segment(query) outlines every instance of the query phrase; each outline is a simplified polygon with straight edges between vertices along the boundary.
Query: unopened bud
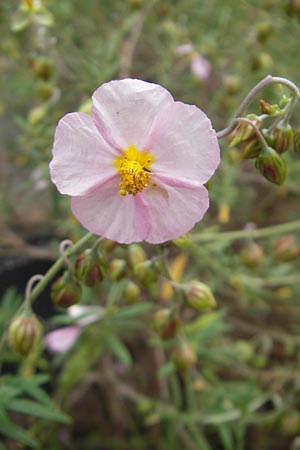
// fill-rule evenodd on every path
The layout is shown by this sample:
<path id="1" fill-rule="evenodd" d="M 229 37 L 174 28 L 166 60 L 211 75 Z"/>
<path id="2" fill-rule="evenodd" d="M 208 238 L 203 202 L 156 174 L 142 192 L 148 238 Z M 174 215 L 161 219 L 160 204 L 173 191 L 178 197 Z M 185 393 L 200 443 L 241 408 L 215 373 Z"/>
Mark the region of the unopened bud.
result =
<path id="1" fill-rule="evenodd" d="M 256 55 L 255 55 L 252 61 L 252 69 L 255 70 L 269 69 L 273 64 L 273 60 L 271 56 L 267 53 L 266 52 L 262 52 Z"/>
<path id="2" fill-rule="evenodd" d="M 133 270 L 136 277 L 140 282 L 147 285 L 148 284 L 154 282 L 157 277 L 157 272 L 156 268 L 154 264 L 151 260 L 147 260 L 134 265 Z"/>
<path id="3" fill-rule="evenodd" d="M 123 293 L 124 298 L 129 304 L 134 303 L 140 299 L 141 294 L 141 290 L 139 286 L 137 284 L 130 280 L 127 280 L 124 288 Z"/>
<path id="4" fill-rule="evenodd" d="M 185 342 L 182 342 L 179 348 L 175 350 L 172 356 L 172 359 L 174 363 L 178 370 L 183 371 L 185 371 L 189 369 L 195 365 L 197 361 L 197 355 L 194 348 L 187 341 L 183 341 Z"/>
<path id="5" fill-rule="evenodd" d="M 166 308 L 162 308 L 154 313 L 152 321 L 153 327 L 160 335 L 164 339 L 172 339 L 176 335 L 178 328 L 179 324 L 179 320 L 172 310 Z"/>
<path id="6" fill-rule="evenodd" d="M 224 88 L 226 92 L 230 95 L 233 95 L 239 92 L 241 85 L 241 80 L 239 76 L 233 75 L 228 75 L 224 78 L 223 82 Z"/>
<path id="7" fill-rule="evenodd" d="M 8 338 L 10 345 L 15 352 L 20 354 L 26 356 L 35 349 L 41 340 L 42 334 L 42 324 L 32 312 L 28 311 L 23 313 L 12 321 L 9 327 L 8 332 Z"/>
<path id="8" fill-rule="evenodd" d="M 36 77 L 45 80 L 49 80 L 51 77 L 53 73 L 54 67 L 52 60 L 48 58 L 36 58 L 32 60 L 32 62 L 31 69 Z"/>
<path id="9" fill-rule="evenodd" d="M 125 260 L 117 258 L 115 258 L 110 262 L 108 270 L 108 275 L 111 281 L 115 281 L 121 279 L 124 275 L 126 271 L 126 264 Z"/>
<path id="10" fill-rule="evenodd" d="M 76 260 L 75 267 L 75 273 L 76 277 L 86 285 L 92 287 L 96 285 L 102 281 L 103 277 L 102 266 L 102 262 L 95 252 L 93 252 L 90 250 L 86 250 L 85 252 L 79 255 Z"/>
<path id="11" fill-rule="evenodd" d="M 272 115 L 279 111 L 280 110 L 277 104 L 273 105 L 272 105 L 262 99 L 260 101 L 260 105 L 262 114 Z"/>
<path id="12" fill-rule="evenodd" d="M 298 257 L 299 253 L 299 243 L 293 235 L 287 235 L 279 238 L 275 241 L 274 246 L 274 255 L 275 259 L 279 262 L 284 262 L 293 260 Z"/>
<path id="13" fill-rule="evenodd" d="M 256 30 L 257 40 L 261 43 L 265 42 L 266 40 L 271 34 L 273 30 L 273 27 L 271 22 L 269 21 L 265 21 L 257 23 L 256 28 Z"/>
<path id="14" fill-rule="evenodd" d="M 40 105 L 31 109 L 28 114 L 28 121 L 31 125 L 35 125 L 42 121 L 46 115 L 47 111 L 47 107 L 46 109 L 45 105 Z"/>
<path id="15" fill-rule="evenodd" d="M 272 132 L 273 141 L 272 146 L 276 151 L 280 154 L 288 150 L 291 143 L 293 139 L 293 131 L 290 125 L 288 124 L 279 123 L 274 129 Z"/>
<path id="16" fill-rule="evenodd" d="M 300 156 L 300 128 L 294 133 L 293 146 L 294 150 L 297 155 Z"/>
<path id="17" fill-rule="evenodd" d="M 188 305 L 195 309 L 195 310 L 200 311 L 215 307 L 216 306 L 216 302 L 211 290 L 207 285 L 201 282 L 196 280 L 192 280 L 192 281 L 188 283 L 185 287 L 185 292 Z"/>
<path id="18" fill-rule="evenodd" d="M 80 302 L 81 298 L 82 292 L 81 286 L 69 272 L 65 271 L 64 274 L 53 283 L 51 289 L 51 300 L 59 306 L 63 308 L 67 308 Z"/>
<path id="19" fill-rule="evenodd" d="M 253 241 L 248 247 L 243 249 L 240 254 L 241 259 L 244 264 L 248 267 L 252 268 L 256 268 L 260 263 L 264 257 L 264 253 L 262 247 Z"/>
<path id="20" fill-rule="evenodd" d="M 233 147 L 245 141 L 256 134 L 255 130 L 249 123 L 245 122 L 239 122 L 235 129 L 233 131 L 230 136 L 231 140 L 230 143 L 230 147 Z M 260 118 L 254 114 L 250 114 L 245 117 L 250 120 L 251 120 L 251 122 L 259 128 L 260 127 L 262 122 Z"/>
<path id="21" fill-rule="evenodd" d="M 255 162 L 255 167 L 260 171 L 263 176 L 271 182 L 281 186 L 284 182 L 286 177 L 287 172 L 287 168 L 286 164 L 282 158 L 278 154 L 276 151 L 269 147 L 268 149 L 264 149 L 257 158 Z"/>
<path id="22" fill-rule="evenodd" d="M 39 81 L 36 86 L 37 94 L 42 101 L 45 101 L 52 97 L 52 96 L 54 92 L 54 87 L 52 83 L 45 81 Z"/>
<path id="23" fill-rule="evenodd" d="M 256 158 L 259 154 L 262 149 L 262 146 L 260 141 L 257 137 L 256 135 L 251 137 L 241 144 L 242 154 L 243 159 L 247 159 Z"/>
<path id="24" fill-rule="evenodd" d="M 132 266 L 133 266 L 138 263 L 144 262 L 147 258 L 147 256 L 143 248 L 138 244 L 132 243 L 128 248 L 128 250 L 129 260 Z"/>

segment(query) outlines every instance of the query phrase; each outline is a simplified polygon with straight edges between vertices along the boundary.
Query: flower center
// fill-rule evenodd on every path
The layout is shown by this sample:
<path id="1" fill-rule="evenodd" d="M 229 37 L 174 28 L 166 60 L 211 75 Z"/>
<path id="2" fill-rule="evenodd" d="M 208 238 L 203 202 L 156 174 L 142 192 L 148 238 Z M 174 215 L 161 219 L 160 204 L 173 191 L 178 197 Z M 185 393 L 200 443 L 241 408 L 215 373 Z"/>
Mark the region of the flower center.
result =
<path id="1" fill-rule="evenodd" d="M 153 186 L 155 184 L 151 182 L 151 164 L 154 160 L 154 158 L 148 151 L 139 151 L 137 147 L 133 145 L 131 145 L 124 151 L 122 156 L 116 159 L 114 163 L 120 175 L 121 179 L 119 185 L 120 189 L 119 191 L 120 195 L 126 195 L 126 193 L 131 194 L 135 196 L 138 192 L 142 192 L 148 185 L 150 182 Z"/>

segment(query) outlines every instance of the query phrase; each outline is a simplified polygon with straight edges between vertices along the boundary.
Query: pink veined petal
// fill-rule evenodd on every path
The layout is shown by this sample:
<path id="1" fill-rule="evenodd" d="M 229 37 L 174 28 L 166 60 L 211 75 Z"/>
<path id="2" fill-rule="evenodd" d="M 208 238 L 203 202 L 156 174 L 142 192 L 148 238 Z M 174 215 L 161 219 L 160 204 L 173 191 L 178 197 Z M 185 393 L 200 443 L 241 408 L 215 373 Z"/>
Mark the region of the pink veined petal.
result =
<path id="1" fill-rule="evenodd" d="M 220 161 L 220 151 L 216 135 L 210 121 L 204 113 L 196 106 L 184 104 L 180 102 L 175 102 L 166 106 L 158 115 L 151 131 L 143 146 L 146 149 L 156 158 L 151 167 L 153 173 L 167 173 L 171 176 L 180 178 L 182 177 L 201 182 L 202 185 L 212 176 Z"/>
<path id="2" fill-rule="evenodd" d="M 157 184 L 156 188 L 147 189 L 142 193 L 143 197 L 149 208 L 150 212 L 151 228 L 146 238 L 147 242 L 155 244 L 164 242 L 168 240 L 174 239 L 186 233 L 192 229 L 196 223 L 200 221 L 208 208 L 209 204 L 208 191 L 199 183 L 188 180 L 189 179 L 181 180 L 165 176 L 156 175 L 152 178 Z"/>
<path id="3" fill-rule="evenodd" d="M 87 196 L 77 197 L 72 198 L 71 206 L 74 214 L 82 225 L 90 231 L 96 234 L 118 242 L 127 244 L 144 240 L 149 231 L 150 227 L 149 208 L 139 194 L 135 196 L 129 195 L 123 196 L 119 194 L 119 177 L 115 177 Z"/>
<path id="4" fill-rule="evenodd" d="M 174 102 L 172 95 L 165 89 L 159 85 L 134 79 L 124 79 L 122 80 L 114 80 L 104 84 L 95 91 L 92 98 L 93 102 L 93 115 L 96 125 L 101 133 L 108 143 L 118 149 L 124 150 L 131 144 L 135 145 L 140 148 L 149 132 L 157 114 L 169 104 Z"/>
<path id="5" fill-rule="evenodd" d="M 75 195 L 84 195 L 117 173 L 112 161 L 120 155 L 114 149 L 110 147 L 100 134 L 90 116 L 84 113 L 71 113 L 63 117 L 58 124 L 55 134 L 55 138 L 53 150 L 53 158 L 50 164 L 50 174 L 52 180 L 62 194 Z"/>
<path id="6" fill-rule="evenodd" d="M 68 351 L 74 344 L 80 335 L 82 329 L 78 326 L 74 325 L 75 326 L 70 326 L 52 331 L 48 333 L 45 337 L 45 341 L 46 345 L 49 349 L 51 351 L 55 353 L 62 353 Z"/>

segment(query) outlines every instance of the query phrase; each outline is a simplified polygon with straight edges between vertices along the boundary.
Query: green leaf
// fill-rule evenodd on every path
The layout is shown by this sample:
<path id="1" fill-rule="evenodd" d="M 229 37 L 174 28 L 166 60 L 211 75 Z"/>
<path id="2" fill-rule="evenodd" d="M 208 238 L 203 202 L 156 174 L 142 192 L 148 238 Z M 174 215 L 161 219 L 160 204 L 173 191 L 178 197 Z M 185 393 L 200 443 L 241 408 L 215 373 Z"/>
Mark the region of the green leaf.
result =
<path id="1" fill-rule="evenodd" d="M 3 377 L 3 380 L 6 385 L 12 387 L 17 388 L 26 394 L 44 405 L 48 405 L 52 407 L 52 402 L 50 398 L 46 393 L 39 385 L 45 383 L 49 379 L 48 375 L 44 376 L 39 375 L 29 379 L 25 379 L 21 377 L 11 376 L 7 376 Z"/>
<path id="2" fill-rule="evenodd" d="M 31 437 L 29 435 L 26 431 L 21 428 L 16 426 L 10 422 L 7 416 L 1 413 L 0 418 L 0 432 L 2 435 L 12 439 L 21 443 L 31 448 L 36 449 L 38 448 L 38 443 Z"/>
<path id="3" fill-rule="evenodd" d="M 30 18 L 28 12 L 20 10 L 14 14 L 12 18 L 11 29 L 14 32 L 19 32 L 26 28 L 29 24 L 30 22 Z"/>
<path id="4" fill-rule="evenodd" d="M 130 354 L 128 350 L 124 344 L 115 336 L 111 335 L 108 339 L 107 341 L 109 346 L 115 355 L 122 363 L 128 367 L 132 365 L 132 359 Z"/>
<path id="5" fill-rule="evenodd" d="M 70 418 L 66 415 L 60 412 L 50 408 L 33 401 L 24 399 L 13 399 L 7 406 L 8 409 L 14 411 L 24 414 L 38 417 L 42 419 L 55 421 L 68 424 L 70 422 Z"/>

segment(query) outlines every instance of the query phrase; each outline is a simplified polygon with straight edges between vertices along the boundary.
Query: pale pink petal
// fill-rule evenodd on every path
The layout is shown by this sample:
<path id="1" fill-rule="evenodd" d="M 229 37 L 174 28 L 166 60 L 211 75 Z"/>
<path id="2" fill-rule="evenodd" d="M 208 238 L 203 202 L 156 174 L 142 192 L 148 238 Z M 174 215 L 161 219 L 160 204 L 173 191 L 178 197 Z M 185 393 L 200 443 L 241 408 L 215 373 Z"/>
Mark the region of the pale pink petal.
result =
<path id="1" fill-rule="evenodd" d="M 206 80 L 210 76 L 212 69 L 210 62 L 205 58 L 199 54 L 195 53 L 192 57 L 190 67 L 191 67 L 191 71 L 195 77 L 196 77 L 201 80 Z"/>
<path id="2" fill-rule="evenodd" d="M 82 225 L 90 231 L 96 234 L 121 243 L 129 243 L 144 240 L 148 233 L 150 228 L 149 210 L 147 205 L 141 197 L 141 193 L 135 196 L 129 195 L 123 196 L 119 194 L 119 176 L 109 181 L 89 195 L 81 197 L 73 197 L 71 202 L 72 210 L 74 214 Z"/>
<path id="3" fill-rule="evenodd" d="M 96 124 L 101 133 L 108 142 L 117 149 L 125 149 L 131 144 L 135 145 L 140 148 L 149 132 L 157 114 L 169 104 L 174 102 L 173 98 L 169 92 L 161 86 L 139 80 L 129 79 L 115 80 L 102 85 L 93 93 L 93 116 Z"/>
<path id="4" fill-rule="evenodd" d="M 53 151 L 53 158 L 50 164 L 50 170 L 51 178 L 61 193 L 72 195 L 84 195 L 96 186 L 104 182 L 116 173 L 113 161 L 119 154 L 107 144 L 98 131 L 91 117 L 84 113 L 71 113 L 63 117 L 60 121 L 56 129 L 54 146 Z"/>
<path id="5" fill-rule="evenodd" d="M 193 50 L 193 45 L 190 43 L 180 44 L 175 50 L 175 53 L 180 56 L 190 54 Z"/>
<path id="6" fill-rule="evenodd" d="M 75 326 L 70 326 L 55 330 L 48 333 L 45 337 L 45 344 L 49 350 L 55 353 L 62 353 L 67 351 L 74 345 L 80 334 L 81 330 L 79 326 L 73 325 Z"/>
<path id="7" fill-rule="evenodd" d="M 152 177 L 157 184 L 155 188 L 145 190 L 142 195 L 150 210 L 151 229 L 147 236 L 146 241 L 154 244 L 177 238 L 191 230 L 197 222 L 201 220 L 209 205 L 208 192 L 200 183 L 193 182 L 187 179 L 181 181 L 175 178 L 157 175 Z"/>
<path id="8" fill-rule="evenodd" d="M 220 161 L 220 151 L 216 135 L 210 121 L 207 117 L 200 109 L 195 106 L 184 104 L 180 102 L 175 102 L 166 106 L 158 115 L 152 130 L 144 144 L 143 148 L 147 149 L 156 158 L 151 168 L 154 173 L 159 173 L 161 172 L 169 174 L 174 178 L 186 178 L 204 183 L 212 176 Z"/>

